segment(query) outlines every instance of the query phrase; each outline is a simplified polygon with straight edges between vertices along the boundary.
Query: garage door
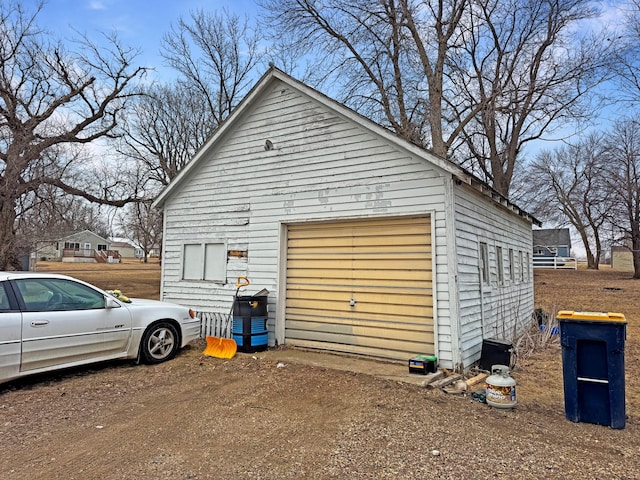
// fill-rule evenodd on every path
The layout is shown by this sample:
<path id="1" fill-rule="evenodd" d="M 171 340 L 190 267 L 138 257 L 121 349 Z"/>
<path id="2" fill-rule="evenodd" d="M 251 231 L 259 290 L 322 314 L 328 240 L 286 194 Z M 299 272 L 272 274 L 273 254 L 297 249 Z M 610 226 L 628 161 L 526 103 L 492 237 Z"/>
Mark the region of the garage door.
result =
<path id="1" fill-rule="evenodd" d="M 292 225 L 288 227 L 285 342 L 292 345 L 405 360 L 416 354 L 434 354 L 431 230 L 429 217 L 413 218 L 355 221 L 307 225 Z"/>

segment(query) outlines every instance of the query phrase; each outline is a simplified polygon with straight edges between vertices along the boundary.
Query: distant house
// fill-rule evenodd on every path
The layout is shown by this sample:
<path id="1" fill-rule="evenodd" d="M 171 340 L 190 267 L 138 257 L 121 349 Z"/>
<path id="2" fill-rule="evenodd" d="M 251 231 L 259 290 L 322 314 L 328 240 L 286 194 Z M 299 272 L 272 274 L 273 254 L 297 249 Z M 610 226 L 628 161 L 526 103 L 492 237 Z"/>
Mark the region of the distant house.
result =
<path id="1" fill-rule="evenodd" d="M 565 257 L 571 257 L 571 240 L 569 228 L 561 228 L 559 229 L 545 229 L 533 230 L 533 255 L 538 256 Z"/>
<path id="2" fill-rule="evenodd" d="M 114 240 L 111 244 L 111 249 L 119 252 L 120 256 L 123 258 L 142 258 L 144 254 L 143 249 L 132 242 L 125 240 Z"/>
<path id="3" fill-rule="evenodd" d="M 111 246 L 111 241 L 89 230 L 84 230 L 60 238 L 39 244 L 36 251 L 36 258 L 48 260 L 54 260 L 66 262 L 106 262 L 110 261 L 114 262 L 119 261 L 119 254 L 113 252 Z"/>
<path id="4" fill-rule="evenodd" d="M 161 248 L 160 245 L 156 244 L 154 244 L 148 251 L 148 257 L 154 258 L 155 257 L 160 257 Z"/>

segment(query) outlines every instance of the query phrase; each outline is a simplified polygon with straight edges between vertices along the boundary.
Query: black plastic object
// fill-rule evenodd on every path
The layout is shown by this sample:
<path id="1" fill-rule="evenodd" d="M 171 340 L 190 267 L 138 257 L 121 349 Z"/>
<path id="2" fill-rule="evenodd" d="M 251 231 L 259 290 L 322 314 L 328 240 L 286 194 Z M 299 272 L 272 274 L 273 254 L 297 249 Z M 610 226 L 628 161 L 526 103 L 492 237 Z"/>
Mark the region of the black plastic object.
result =
<path id="1" fill-rule="evenodd" d="M 425 375 L 431 373 L 435 373 L 437 370 L 437 357 L 428 355 L 417 355 L 416 357 L 409 359 L 408 363 L 409 373 L 414 373 L 421 374 Z"/>
<path id="2" fill-rule="evenodd" d="M 626 419 L 625 398 L 624 357 L 624 345 L 626 337 L 626 320 L 622 314 L 601 314 L 597 313 L 561 311 L 558 316 L 562 349 L 562 359 L 564 390 L 565 412 L 567 419 L 574 422 L 583 422 L 609 426 L 615 429 L 625 428 Z"/>
<path id="3" fill-rule="evenodd" d="M 232 331 L 232 337 L 236 342 L 238 350 L 242 352 L 249 353 L 265 350 L 268 345 L 267 316 L 267 296 L 241 296 L 235 298 L 233 310 Z"/>
<path id="4" fill-rule="evenodd" d="M 506 365 L 511 369 L 513 365 L 511 360 L 513 348 L 512 344 L 503 341 L 492 339 L 485 339 L 483 341 L 480 361 L 479 364 L 480 369 L 490 371 L 493 365 Z"/>

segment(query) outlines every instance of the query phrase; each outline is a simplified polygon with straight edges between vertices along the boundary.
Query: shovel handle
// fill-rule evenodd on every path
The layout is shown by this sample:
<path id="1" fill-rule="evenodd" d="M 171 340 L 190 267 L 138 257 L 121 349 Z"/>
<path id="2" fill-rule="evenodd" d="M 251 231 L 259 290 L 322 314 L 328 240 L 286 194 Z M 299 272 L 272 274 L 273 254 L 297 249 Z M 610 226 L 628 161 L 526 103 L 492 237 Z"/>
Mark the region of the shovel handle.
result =
<path id="1" fill-rule="evenodd" d="M 238 289 L 242 287 L 245 287 L 250 285 L 250 283 L 249 279 L 245 276 L 239 276 L 237 280 L 236 286 Z"/>

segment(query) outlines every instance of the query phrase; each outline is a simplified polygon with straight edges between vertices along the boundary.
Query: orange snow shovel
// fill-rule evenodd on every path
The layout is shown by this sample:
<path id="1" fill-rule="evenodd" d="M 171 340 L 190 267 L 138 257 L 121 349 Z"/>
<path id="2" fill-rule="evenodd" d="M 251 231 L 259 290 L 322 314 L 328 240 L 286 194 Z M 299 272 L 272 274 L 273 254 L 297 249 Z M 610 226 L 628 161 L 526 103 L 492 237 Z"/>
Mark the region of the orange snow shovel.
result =
<path id="1" fill-rule="evenodd" d="M 206 337 L 207 346 L 202 354 L 218 358 L 230 359 L 233 358 L 237 350 L 237 343 L 231 338 L 226 338 L 210 336 Z M 239 289 L 250 284 L 249 279 L 245 276 L 239 276 L 236 285 L 237 288 L 231 310 L 223 328 L 223 332 L 226 331 L 233 313 L 233 310 Z"/>
<path id="2" fill-rule="evenodd" d="M 237 346 L 235 340 L 220 337 L 206 336 L 207 346 L 202 354 L 213 357 L 226 359 L 230 359 L 234 357 L 237 350 Z"/>

